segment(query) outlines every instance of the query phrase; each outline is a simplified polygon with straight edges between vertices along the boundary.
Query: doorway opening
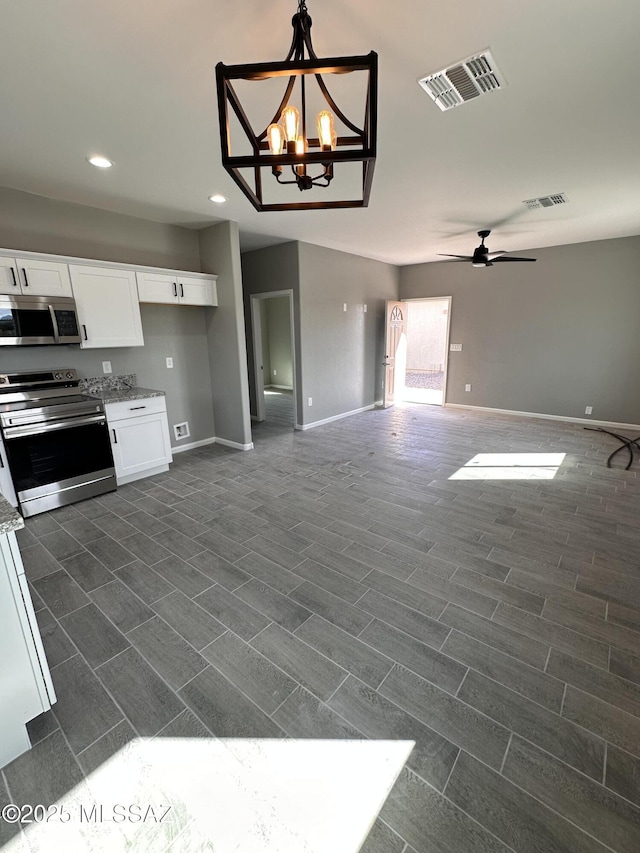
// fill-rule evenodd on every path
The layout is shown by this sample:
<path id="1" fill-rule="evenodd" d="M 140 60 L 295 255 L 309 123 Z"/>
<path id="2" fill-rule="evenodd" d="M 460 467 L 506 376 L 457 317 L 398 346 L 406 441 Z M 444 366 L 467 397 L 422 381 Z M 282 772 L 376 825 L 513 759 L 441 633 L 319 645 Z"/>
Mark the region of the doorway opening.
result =
<path id="1" fill-rule="evenodd" d="M 252 295 L 251 300 L 255 376 L 256 386 L 256 420 L 260 423 L 265 422 L 271 427 L 277 428 L 294 429 L 296 408 L 295 378 L 296 374 L 294 336 L 293 292 L 289 290 Z"/>
<path id="2" fill-rule="evenodd" d="M 403 401 L 429 404 L 442 406 L 445 402 L 450 310 L 451 297 L 407 301 L 406 360 L 404 387 L 400 397 Z"/>
<path id="3" fill-rule="evenodd" d="M 401 401 L 444 406 L 446 395 L 446 385 L 451 297 L 439 297 L 399 302 L 387 301 L 385 373 L 385 391 L 383 405 L 387 407 Z"/>

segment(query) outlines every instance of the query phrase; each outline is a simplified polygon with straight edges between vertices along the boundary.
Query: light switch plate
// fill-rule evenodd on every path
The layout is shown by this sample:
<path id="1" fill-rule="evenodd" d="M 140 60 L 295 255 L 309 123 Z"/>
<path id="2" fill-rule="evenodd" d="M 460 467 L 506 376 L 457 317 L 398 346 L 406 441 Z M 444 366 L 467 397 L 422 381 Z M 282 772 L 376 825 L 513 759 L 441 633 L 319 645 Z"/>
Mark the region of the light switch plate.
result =
<path id="1" fill-rule="evenodd" d="M 106 374 L 111 374 L 112 372 L 112 366 L 110 361 L 103 361 L 102 364 L 103 373 Z"/>
<path id="2" fill-rule="evenodd" d="M 169 369 L 174 367 L 173 358 L 171 357 L 166 357 L 166 367 Z"/>
<path id="3" fill-rule="evenodd" d="M 463 345 L 460 343 L 452 343 L 450 346 L 450 351 L 455 352 L 459 352 L 463 350 Z"/>

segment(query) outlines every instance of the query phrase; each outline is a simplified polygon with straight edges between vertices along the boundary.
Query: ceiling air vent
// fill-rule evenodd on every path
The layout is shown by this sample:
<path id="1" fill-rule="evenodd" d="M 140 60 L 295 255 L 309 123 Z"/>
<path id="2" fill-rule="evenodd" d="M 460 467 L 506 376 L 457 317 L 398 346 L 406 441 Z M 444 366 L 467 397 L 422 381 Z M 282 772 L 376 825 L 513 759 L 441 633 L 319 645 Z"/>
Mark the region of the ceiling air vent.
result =
<path id="1" fill-rule="evenodd" d="M 486 50 L 439 71 L 418 80 L 419 84 L 427 93 L 442 111 L 448 110 L 480 96 L 505 87 L 506 83 L 489 51 Z"/>
<path id="2" fill-rule="evenodd" d="M 538 209 L 542 207 L 547 208 L 567 203 L 568 199 L 564 193 L 559 193 L 546 196 L 529 199 L 522 202 L 530 209 Z"/>

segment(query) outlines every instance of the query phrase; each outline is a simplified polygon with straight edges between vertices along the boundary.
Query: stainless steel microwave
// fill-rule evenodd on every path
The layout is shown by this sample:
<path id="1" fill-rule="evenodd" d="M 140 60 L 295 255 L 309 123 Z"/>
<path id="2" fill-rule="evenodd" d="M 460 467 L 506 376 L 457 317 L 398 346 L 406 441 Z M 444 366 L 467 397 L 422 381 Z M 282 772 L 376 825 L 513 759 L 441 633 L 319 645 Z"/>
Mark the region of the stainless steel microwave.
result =
<path id="1" fill-rule="evenodd" d="M 81 341 L 75 301 L 68 297 L 14 296 L 0 295 L 0 346 L 21 346 L 75 344 Z"/>

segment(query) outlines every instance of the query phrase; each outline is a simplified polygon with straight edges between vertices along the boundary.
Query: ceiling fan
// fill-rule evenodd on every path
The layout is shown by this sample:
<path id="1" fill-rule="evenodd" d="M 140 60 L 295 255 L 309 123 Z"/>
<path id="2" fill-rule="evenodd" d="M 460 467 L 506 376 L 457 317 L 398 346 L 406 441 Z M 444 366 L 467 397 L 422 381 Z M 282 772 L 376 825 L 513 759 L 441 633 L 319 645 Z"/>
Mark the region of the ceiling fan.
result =
<path id="1" fill-rule="evenodd" d="M 459 261 L 472 262 L 472 266 L 476 268 L 482 268 L 491 266 L 496 262 L 536 262 L 535 258 L 509 256 L 503 251 L 490 252 L 484 241 L 490 234 L 490 230 L 485 229 L 477 232 L 481 240 L 481 244 L 474 251 L 473 256 L 451 255 L 440 255 L 444 257 L 456 258 Z"/>

